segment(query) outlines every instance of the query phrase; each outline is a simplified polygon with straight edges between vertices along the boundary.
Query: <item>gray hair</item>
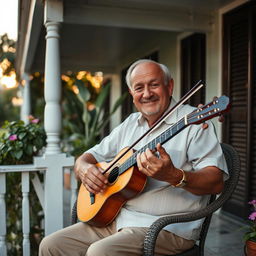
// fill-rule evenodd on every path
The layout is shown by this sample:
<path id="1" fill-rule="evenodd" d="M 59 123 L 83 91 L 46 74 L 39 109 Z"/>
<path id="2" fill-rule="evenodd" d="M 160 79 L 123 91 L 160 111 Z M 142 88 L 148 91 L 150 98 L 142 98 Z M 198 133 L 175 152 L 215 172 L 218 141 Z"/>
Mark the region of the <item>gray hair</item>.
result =
<path id="1" fill-rule="evenodd" d="M 134 70 L 136 66 L 142 63 L 153 63 L 159 66 L 163 72 L 164 78 L 164 82 L 166 86 L 172 78 L 169 70 L 165 65 L 149 59 L 141 59 L 139 60 L 138 60 L 131 65 L 127 71 L 126 76 L 126 82 L 129 88 L 132 89 L 131 82 L 131 74 L 133 70 Z"/>

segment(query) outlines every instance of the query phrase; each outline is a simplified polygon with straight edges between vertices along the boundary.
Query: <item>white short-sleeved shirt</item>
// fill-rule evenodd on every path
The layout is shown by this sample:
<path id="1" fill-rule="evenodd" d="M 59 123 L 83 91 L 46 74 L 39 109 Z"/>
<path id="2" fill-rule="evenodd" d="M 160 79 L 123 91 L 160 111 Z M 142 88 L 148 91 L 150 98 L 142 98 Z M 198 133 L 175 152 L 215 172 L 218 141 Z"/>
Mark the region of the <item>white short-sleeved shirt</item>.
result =
<path id="1" fill-rule="evenodd" d="M 173 215 L 192 212 L 201 208 L 207 204 L 209 196 L 201 196 L 195 195 L 181 188 L 174 188 L 169 183 L 156 180 L 152 178 L 148 177 L 146 186 L 142 193 L 127 202 L 123 207 L 117 217 L 117 229 L 128 227 L 149 227 L 154 221 L 163 216 L 173 214 Z M 196 171 L 208 166 L 215 166 L 224 171 L 226 179 L 228 173 L 226 163 L 212 123 L 208 122 L 209 127 L 205 130 L 199 125 L 191 125 L 187 127 L 173 138 L 166 142 L 163 146 L 171 158 L 175 167 L 183 169 L 187 171 Z M 98 162 L 109 161 L 113 159 L 124 147 L 128 147 L 149 129 L 148 123 L 139 112 L 132 114 L 122 123 L 112 131 L 110 135 L 106 137 L 98 144 L 86 152 L 92 154 Z M 188 105 L 182 105 L 156 129 L 149 135 L 144 138 L 135 146 L 135 150 L 138 150 L 169 128 L 172 125 L 176 123 L 185 115 L 193 111 L 195 109 Z M 187 239 L 197 240 L 203 220 L 193 221 L 194 222 L 172 224 L 165 227 L 165 229 Z M 173 98 L 169 109 L 176 103 Z"/>

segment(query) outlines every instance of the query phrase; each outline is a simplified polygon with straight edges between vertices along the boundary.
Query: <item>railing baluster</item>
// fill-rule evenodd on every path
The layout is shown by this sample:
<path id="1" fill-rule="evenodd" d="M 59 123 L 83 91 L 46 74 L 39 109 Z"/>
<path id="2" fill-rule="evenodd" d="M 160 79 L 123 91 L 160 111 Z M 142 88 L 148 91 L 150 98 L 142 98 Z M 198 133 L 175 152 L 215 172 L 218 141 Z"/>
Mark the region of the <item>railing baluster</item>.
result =
<path id="1" fill-rule="evenodd" d="M 72 167 L 70 172 L 71 176 L 71 180 L 70 182 L 71 188 L 71 197 L 70 201 L 71 200 L 70 202 L 71 212 L 72 214 L 72 209 L 75 202 L 77 198 L 77 179 L 75 178 L 75 174 L 73 169 Z"/>
<path id="2" fill-rule="evenodd" d="M 29 172 L 23 172 L 22 175 L 22 219 L 23 239 L 23 255 L 25 256 L 29 256 L 30 254 L 30 242 L 29 238 L 30 226 L 29 205 L 29 197 L 28 199 L 29 193 Z"/>
<path id="3" fill-rule="evenodd" d="M 5 202 L 6 184 L 6 174 L 4 173 L 0 173 L 0 254 L 1 256 L 5 256 L 7 255 L 6 238 L 6 206 Z"/>

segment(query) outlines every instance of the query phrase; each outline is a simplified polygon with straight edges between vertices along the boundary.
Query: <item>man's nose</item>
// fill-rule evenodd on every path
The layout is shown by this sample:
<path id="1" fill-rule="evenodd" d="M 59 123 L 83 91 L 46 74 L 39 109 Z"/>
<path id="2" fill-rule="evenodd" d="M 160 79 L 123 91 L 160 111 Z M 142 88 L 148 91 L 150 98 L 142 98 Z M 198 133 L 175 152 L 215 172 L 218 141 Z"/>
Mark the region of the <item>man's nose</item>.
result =
<path id="1" fill-rule="evenodd" d="M 145 86 L 143 93 L 143 97 L 147 98 L 151 96 L 152 94 L 151 90 L 150 90 L 149 86 Z"/>

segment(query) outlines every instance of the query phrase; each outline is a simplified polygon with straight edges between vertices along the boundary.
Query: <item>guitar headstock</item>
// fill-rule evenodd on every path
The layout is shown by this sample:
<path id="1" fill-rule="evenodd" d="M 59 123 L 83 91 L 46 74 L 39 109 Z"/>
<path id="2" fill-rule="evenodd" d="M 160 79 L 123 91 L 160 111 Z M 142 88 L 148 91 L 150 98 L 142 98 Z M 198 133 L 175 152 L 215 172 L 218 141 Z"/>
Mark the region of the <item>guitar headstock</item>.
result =
<path id="1" fill-rule="evenodd" d="M 205 121 L 213 118 L 220 115 L 225 112 L 227 112 L 230 108 L 230 102 L 228 97 L 224 95 L 220 97 L 215 99 L 202 107 L 199 108 L 195 110 L 191 113 L 187 115 L 187 123 L 190 124 L 199 124 Z"/>

